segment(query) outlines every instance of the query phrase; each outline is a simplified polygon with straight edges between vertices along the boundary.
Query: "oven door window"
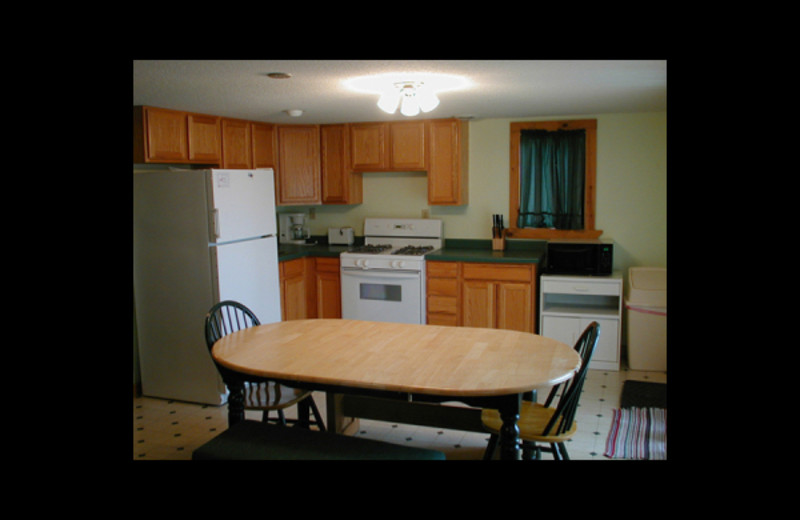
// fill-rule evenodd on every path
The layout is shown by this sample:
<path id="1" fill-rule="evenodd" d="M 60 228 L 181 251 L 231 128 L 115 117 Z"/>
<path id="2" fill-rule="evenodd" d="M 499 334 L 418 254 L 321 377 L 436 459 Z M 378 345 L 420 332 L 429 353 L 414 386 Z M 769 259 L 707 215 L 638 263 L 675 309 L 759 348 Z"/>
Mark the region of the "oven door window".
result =
<path id="1" fill-rule="evenodd" d="M 373 283 L 359 283 L 360 300 L 374 300 L 383 301 L 402 302 L 402 286 L 398 285 L 394 285 Z"/>

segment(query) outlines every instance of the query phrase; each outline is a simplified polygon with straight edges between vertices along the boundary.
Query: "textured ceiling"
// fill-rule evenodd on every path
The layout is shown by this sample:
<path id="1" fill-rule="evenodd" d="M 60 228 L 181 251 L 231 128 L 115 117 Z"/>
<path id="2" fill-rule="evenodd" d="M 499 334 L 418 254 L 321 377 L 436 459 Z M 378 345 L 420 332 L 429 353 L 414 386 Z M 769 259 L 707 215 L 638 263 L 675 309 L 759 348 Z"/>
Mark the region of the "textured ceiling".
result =
<path id="1" fill-rule="evenodd" d="M 476 119 L 551 116 L 652 111 L 666 110 L 666 60 L 563 61 L 441 60 L 397 61 L 293 60 L 249 61 L 241 60 L 133 60 L 133 104 L 170 108 L 229 117 L 277 123 L 309 124 L 407 119 L 398 112 L 390 116 L 376 107 L 377 96 L 353 91 L 343 85 L 344 80 L 359 76 L 395 72 L 430 72 L 463 76 L 471 82 L 470 87 L 440 94 L 440 105 L 430 113 L 422 113 L 415 118 L 471 117 Z M 265 75 L 271 72 L 286 72 L 293 76 L 288 79 L 272 79 Z M 288 109 L 303 109 L 302 117 L 291 117 L 284 113 Z"/>

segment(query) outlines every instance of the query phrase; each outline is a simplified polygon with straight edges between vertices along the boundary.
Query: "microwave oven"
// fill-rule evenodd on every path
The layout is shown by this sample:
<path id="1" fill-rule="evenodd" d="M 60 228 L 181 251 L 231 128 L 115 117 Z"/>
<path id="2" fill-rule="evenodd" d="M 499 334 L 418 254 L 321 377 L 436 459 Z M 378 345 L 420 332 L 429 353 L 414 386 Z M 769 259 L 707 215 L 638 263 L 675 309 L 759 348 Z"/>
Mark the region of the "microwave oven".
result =
<path id="1" fill-rule="evenodd" d="M 587 240 L 579 239 L 549 240 L 546 247 L 545 264 L 545 272 L 552 274 L 603 276 L 612 274 L 613 258 L 613 242 L 609 240 L 591 239 Z"/>

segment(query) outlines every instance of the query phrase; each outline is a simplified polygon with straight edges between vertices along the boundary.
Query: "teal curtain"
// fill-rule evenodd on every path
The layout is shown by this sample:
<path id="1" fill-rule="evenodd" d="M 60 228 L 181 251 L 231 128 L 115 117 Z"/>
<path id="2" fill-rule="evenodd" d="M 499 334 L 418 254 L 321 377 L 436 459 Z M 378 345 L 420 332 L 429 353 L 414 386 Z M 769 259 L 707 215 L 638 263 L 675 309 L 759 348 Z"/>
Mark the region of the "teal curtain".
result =
<path id="1" fill-rule="evenodd" d="M 584 196 L 585 184 L 585 130 L 560 131 L 532 130 L 522 130 L 520 138 L 520 210 L 517 226 L 529 228 L 583 229 Z"/>

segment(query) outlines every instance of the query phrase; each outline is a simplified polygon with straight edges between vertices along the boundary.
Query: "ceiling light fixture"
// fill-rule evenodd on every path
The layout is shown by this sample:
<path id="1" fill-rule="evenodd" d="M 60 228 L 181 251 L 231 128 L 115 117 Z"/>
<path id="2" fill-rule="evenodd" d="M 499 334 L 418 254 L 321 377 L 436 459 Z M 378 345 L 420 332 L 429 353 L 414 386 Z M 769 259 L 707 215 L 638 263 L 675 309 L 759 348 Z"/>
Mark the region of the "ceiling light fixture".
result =
<path id="1" fill-rule="evenodd" d="M 407 81 L 393 84 L 394 89 L 387 89 L 380 97 L 377 104 L 379 108 L 392 115 L 397 109 L 399 104 L 401 107 L 401 113 L 406 116 L 416 116 L 420 111 L 429 112 L 439 105 L 439 100 L 435 93 L 425 87 L 424 82 Z"/>
<path id="2" fill-rule="evenodd" d="M 395 113 L 399 105 L 401 114 L 410 117 L 418 115 L 420 111 L 429 113 L 440 104 L 436 93 L 463 88 L 471 84 L 464 77 L 438 74 L 402 73 L 393 73 L 373 76 L 364 76 L 344 81 L 345 86 L 356 91 L 373 94 L 380 94 L 377 104 L 380 109 L 390 114 Z"/>

